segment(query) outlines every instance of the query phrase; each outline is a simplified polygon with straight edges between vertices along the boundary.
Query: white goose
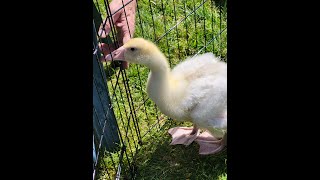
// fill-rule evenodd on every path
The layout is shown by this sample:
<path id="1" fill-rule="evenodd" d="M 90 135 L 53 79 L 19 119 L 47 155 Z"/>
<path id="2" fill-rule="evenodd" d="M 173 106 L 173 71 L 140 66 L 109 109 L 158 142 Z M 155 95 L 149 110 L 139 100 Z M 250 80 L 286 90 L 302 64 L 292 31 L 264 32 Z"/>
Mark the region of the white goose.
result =
<path id="1" fill-rule="evenodd" d="M 194 140 L 200 145 L 199 154 L 213 154 L 222 150 L 227 145 L 227 63 L 218 60 L 212 53 L 208 53 L 189 58 L 179 64 L 171 70 L 167 61 L 163 53 L 159 50 L 157 46 L 151 42 L 142 38 L 134 38 L 116 50 L 112 52 L 113 59 L 125 60 L 126 62 L 141 64 L 147 66 L 151 71 L 148 78 L 147 87 L 148 96 L 154 101 L 161 111 L 161 112 L 177 121 L 189 121 L 193 123 L 193 128 L 187 127 L 177 127 L 173 128 L 168 131 L 172 136 L 172 140 L 171 145 L 179 144 L 190 145 Z M 106 55 L 106 60 L 111 60 L 111 55 Z M 201 134 L 199 128 L 207 130 Z"/>

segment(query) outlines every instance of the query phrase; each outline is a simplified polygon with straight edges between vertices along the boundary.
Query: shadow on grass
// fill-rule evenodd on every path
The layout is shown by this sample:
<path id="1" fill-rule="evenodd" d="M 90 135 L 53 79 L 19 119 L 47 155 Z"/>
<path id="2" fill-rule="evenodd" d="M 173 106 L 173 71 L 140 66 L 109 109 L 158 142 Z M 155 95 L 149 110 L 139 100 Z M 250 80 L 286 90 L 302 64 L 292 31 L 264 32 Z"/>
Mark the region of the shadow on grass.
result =
<path id="1" fill-rule="evenodd" d="M 171 136 L 167 132 L 168 127 L 163 130 L 159 134 L 144 140 L 145 144 L 139 152 L 136 157 L 136 161 L 138 169 L 137 175 L 136 179 L 144 179 L 148 180 L 153 179 L 164 179 L 168 180 L 173 179 L 175 180 L 180 179 L 209 179 L 216 180 L 227 179 L 227 151 L 225 150 L 216 155 L 210 155 L 204 156 L 198 154 L 199 149 L 199 145 L 194 141 L 190 146 L 178 145 L 173 146 L 169 145 L 171 141 Z"/>

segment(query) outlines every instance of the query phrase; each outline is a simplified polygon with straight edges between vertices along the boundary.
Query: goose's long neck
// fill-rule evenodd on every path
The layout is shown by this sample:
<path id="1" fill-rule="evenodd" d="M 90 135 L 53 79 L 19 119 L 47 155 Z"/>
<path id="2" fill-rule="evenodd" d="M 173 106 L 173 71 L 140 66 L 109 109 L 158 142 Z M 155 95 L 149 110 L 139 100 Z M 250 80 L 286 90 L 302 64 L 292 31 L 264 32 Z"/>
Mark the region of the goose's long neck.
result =
<path id="1" fill-rule="evenodd" d="M 159 107 L 161 109 L 167 108 L 171 103 L 171 94 L 170 92 L 172 91 L 171 84 L 172 79 L 170 70 L 169 65 L 165 59 L 160 59 L 162 60 L 157 60 L 153 65 L 149 67 L 151 70 L 148 81 L 147 90 L 149 96 Z M 159 58 L 163 58 L 165 57 L 161 57 Z"/>

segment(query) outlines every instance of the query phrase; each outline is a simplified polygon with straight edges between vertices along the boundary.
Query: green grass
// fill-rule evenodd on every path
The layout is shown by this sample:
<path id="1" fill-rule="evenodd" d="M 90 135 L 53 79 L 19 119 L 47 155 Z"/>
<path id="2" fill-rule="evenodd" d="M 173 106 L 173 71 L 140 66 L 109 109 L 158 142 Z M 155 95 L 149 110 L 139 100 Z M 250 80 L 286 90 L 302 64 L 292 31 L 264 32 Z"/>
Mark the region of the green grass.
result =
<path id="1" fill-rule="evenodd" d="M 128 164 L 134 162 L 137 169 L 137 179 L 214 179 L 218 180 L 227 179 L 226 163 L 227 159 L 226 150 L 216 155 L 206 156 L 202 156 L 198 154 L 199 147 L 195 142 L 187 147 L 181 145 L 173 146 L 169 145 L 171 139 L 167 131 L 170 127 L 174 127 L 180 125 L 191 126 L 191 123 L 180 123 L 170 120 L 162 114 L 152 101 L 148 99 L 145 89 L 146 82 L 149 71 L 146 67 L 134 64 L 130 64 L 130 68 L 125 71 L 125 74 L 118 69 L 114 69 L 109 65 L 103 64 L 108 78 L 108 84 L 109 92 L 112 97 L 115 115 L 117 119 L 121 133 L 127 146 L 128 155 L 124 155 L 124 161 L 122 177 L 129 177 L 129 173 Z M 222 15 L 220 19 L 219 8 L 215 6 L 215 1 L 208 0 L 196 12 L 192 14 L 157 43 L 158 46 L 166 56 L 171 63 L 172 68 L 187 57 L 196 54 L 200 49 L 204 49 L 199 53 L 212 52 L 226 61 L 227 49 L 226 8 L 222 9 Z M 134 37 L 143 37 L 152 41 L 158 40 L 161 36 L 178 22 L 185 17 L 185 10 L 187 16 L 193 9 L 195 5 L 196 9 L 204 0 L 149 0 L 138 0 L 139 10 L 136 15 L 136 29 Z M 119 152 L 111 153 L 105 151 L 104 162 L 107 167 L 101 166 L 102 170 L 99 175 L 99 179 L 108 179 L 107 173 L 103 172 L 107 169 L 109 174 L 113 177 L 115 175 L 118 162 Z M 137 133 L 133 130 L 134 124 L 130 116 L 132 109 L 136 109 L 135 114 L 139 127 L 141 133 L 143 145 L 138 145 Z M 105 17 L 105 10 L 103 0 L 97 0 L 104 20 Z M 160 123 L 147 133 L 150 127 L 157 123 L 160 118 Z M 130 118 L 129 129 L 127 136 L 125 134 L 128 122 Z M 151 3 L 153 14 L 154 22 L 149 8 Z M 209 45 L 208 42 L 214 37 L 216 37 Z M 131 91 L 128 98 L 126 91 Z M 128 87 L 124 87 L 128 79 Z M 164 5 L 162 10 L 162 1 Z M 173 5 L 175 5 L 175 14 Z M 225 30 L 219 35 L 224 28 Z"/>
<path id="2" fill-rule="evenodd" d="M 219 180 L 226 179 L 227 175 L 226 170 L 226 158 L 227 160 L 226 150 L 217 155 L 213 156 L 203 156 L 198 154 L 199 146 L 195 143 L 194 143 L 187 147 L 183 145 L 170 146 L 171 139 L 166 131 L 160 131 L 155 133 L 152 137 L 146 139 L 146 146 L 142 147 L 137 156 L 137 160 L 139 163 L 139 169 L 137 179 L 141 179 L 145 180 L 156 179 L 162 180 L 163 179 L 169 180 L 190 179 L 215 179 Z M 163 129 L 167 129 L 174 125 L 178 125 L 178 123 L 171 124 L 167 123 L 169 124 L 165 124 Z"/>

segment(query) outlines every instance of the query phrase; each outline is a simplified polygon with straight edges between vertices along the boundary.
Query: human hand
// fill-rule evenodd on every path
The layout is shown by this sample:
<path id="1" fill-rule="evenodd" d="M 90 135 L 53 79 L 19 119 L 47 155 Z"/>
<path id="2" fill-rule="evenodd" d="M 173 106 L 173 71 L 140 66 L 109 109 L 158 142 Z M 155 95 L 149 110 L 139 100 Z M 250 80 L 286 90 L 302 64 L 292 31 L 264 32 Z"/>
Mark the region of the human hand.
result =
<path id="1" fill-rule="evenodd" d="M 115 13 L 112 17 L 113 24 L 115 25 L 117 32 L 117 38 L 119 42 L 119 47 L 126 43 L 133 36 L 135 28 L 135 24 L 136 4 L 136 0 L 113 0 L 109 5 L 111 13 L 111 14 Z M 105 57 L 113 51 L 115 50 L 115 48 L 113 44 L 100 43 L 100 48 L 104 54 L 103 61 L 110 61 L 110 58 L 106 59 Z M 104 38 L 110 33 L 111 29 L 109 20 L 112 18 L 108 18 L 102 24 L 99 30 L 99 34 L 103 38 Z M 123 61 L 122 64 L 122 68 L 128 68 L 128 62 Z M 124 8 L 120 8 L 124 5 L 129 2 Z M 102 26 L 105 24 L 105 27 Z"/>

